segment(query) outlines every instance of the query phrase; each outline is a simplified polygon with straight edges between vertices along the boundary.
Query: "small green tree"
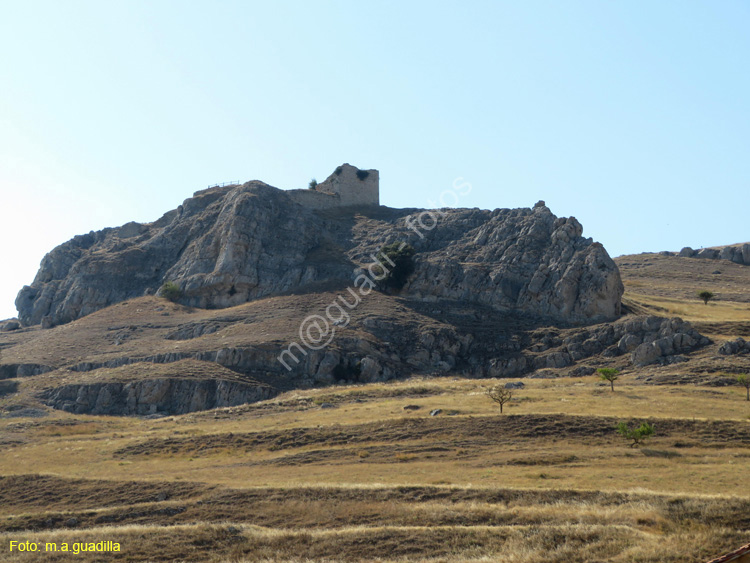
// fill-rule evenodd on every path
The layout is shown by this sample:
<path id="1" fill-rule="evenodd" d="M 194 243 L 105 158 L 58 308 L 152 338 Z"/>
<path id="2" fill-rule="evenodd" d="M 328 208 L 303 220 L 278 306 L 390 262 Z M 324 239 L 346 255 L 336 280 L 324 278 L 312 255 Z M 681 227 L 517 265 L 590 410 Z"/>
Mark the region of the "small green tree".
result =
<path id="1" fill-rule="evenodd" d="M 614 391 L 614 383 L 619 377 L 620 373 L 618 369 L 612 368 L 600 368 L 596 370 L 601 380 L 610 382 L 611 386 L 611 390 Z"/>
<path id="2" fill-rule="evenodd" d="M 712 292 L 707 290 L 702 290 L 704 291 L 701 291 L 697 294 L 699 298 L 703 300 L 706 306 L 709 301 L 709 300 L 713 299 L 715 296 Z"/>
<path id="3" fill-rule="evenodd" d="M 170 281 L 163 284 L 159 290 L 158 295 L 172 302 L 176 302 L 178 300 L 182 297 L 183 293 L 180 287 L 177 283 Z"/>
<path id="4" fill-rule="evenodd" d="M 381 259 L 380 266 L 385 272 L 385 277 L 380 281 L 380 285 L 385 288 L 393 289 L 398 291 L 404 286 L 409 276 L 415 269 L 413 258 L 416 251 L 411 245 L 404 243 L 392 243 L 381 248 L 379 255 Z"/>
<path id="5" fill-rule="evenodd" d="M 632 440 L 634 442 L 629 447 L 636 447 L 638 446 L 649 437 L 654 434 L 654 430 L 653 426 L 646 422 L 642 423 L 639 427 L 631 429 L 625 422 L 620 422 L 616 427 L 616 431 L 619 435 L 628 440 Z"/>
<path id="6" fill-rule="evenodd" d="M 502 415 L 503 412 L 503 407 L 505 403 L 509 402 L 512 398 L 512 390 L 506 388 L 501 385 L 497 385 L 497 386 L 486 389 L 486 394 L 489 398 L 500 406 L 500 411 Z"/>
<path id="7" fill-rule="evenodd" d="M 312 178 L 309 183 L 308 186 L 309 189 L 314 190 L 318 185 L 318 183 L 316 179 L 314 178 Z"/>
<path id="8" fill-rule="evenodd" d="M 745 400 L 750 401 L 750 376 L 747 374 L 740 374 L 735 377 L 738 383 L 746 388 L 747 395 Z"/>

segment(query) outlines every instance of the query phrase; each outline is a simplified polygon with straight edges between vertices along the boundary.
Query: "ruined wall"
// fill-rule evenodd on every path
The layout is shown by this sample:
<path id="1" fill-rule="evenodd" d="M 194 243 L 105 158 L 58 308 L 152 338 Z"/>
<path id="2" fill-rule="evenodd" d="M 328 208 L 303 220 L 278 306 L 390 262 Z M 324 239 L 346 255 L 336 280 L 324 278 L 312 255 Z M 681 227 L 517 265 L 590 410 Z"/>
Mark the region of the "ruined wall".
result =
<path id="1" fill-rule="evenodd" d="M 336 194 L 320 192 L 316 190 L 306 189 L 285 190 L 285 192 L 294 202 L 311 209 L 328 209 L 342 206 L 341 198 Z"/>
<path id="2" fill-rule="evenodd" d="M 316 191 L 339 195 L 341 206 L 360 205 L 379 205 L 379 170 L 361 170 L 348 164 L 342 164 L 325 181 L 318 184 Z"/>

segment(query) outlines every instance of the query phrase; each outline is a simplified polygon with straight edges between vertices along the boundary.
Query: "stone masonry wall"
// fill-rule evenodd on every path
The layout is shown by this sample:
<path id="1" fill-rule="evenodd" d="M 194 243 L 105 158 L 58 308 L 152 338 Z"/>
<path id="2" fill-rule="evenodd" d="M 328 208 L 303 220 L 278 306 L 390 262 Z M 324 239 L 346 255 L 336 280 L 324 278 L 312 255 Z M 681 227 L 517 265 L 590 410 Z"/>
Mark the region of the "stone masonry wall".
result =
<path id="1" fill-rule="evenodd" d="M 318 184 L 316 191 L 339 195 L 341 206 L 360 205 L 379 205 L 379 170 L 361 170 L 348 164 L 342 164 L 325 181 Z"/>

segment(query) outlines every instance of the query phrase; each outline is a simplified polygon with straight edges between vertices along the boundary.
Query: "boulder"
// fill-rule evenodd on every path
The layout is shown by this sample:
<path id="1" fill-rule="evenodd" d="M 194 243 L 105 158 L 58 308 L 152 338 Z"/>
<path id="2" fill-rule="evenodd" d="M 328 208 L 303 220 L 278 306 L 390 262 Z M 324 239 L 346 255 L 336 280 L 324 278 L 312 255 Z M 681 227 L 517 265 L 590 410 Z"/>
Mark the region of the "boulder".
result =
<path id="1" fill-rule="evenodd" d="M 16 319 L 8 319 L 8 320 L 0 322 L 0 332 L 8 332 L 17 330 L 21 328 L 21 323 Z"/>
<path id="2" fill-rule="evenodd" d="M 746 342 L 743 338 L 740 337 L 733 341 L 728 341 L 724 343 L 720 346 L 718 350 L 719 354 L 726 355 L 732 355 L 745 353 L 750 352 L 750 343 Z"/>
<path id="3" fill-rule="evenodd" d="M 719 257 L 719 253 L 716 249 L 708 248 L 704 248 L 697 252 L 696 257 L 703 259 L 716 259 Z"/>
<path id="4" fill-rule="evenodd" d="M 681 257 L 692 257 L 696 254 L 695 250 L 689 247 L 683 247 L 679 253 L 680 258 Z"/>
<path id="5" fill-rule="evenodd" d="M 618 343 L 618 347 L 621 353 L 625 353 L 632 352 L 636 348 L 642 343 L 642 338 L 635 334 L 630 333 L 623 336 Z"/>
<path id="6" fill-rule="evenodd" d="M 734 260 L 737 249 L 734 247 L 728 246 L 721 249 L 719 256 L 722 259 L 732 261 Z"/>
<path id="7" fill-rule="evenodd" d="M 636 366 L 641 367 L 655 363 L 662 355 L 660 347 L 654 342 L 650 342 L 639 345 L 632 354 L 631 359 L 632 363 Z"/>

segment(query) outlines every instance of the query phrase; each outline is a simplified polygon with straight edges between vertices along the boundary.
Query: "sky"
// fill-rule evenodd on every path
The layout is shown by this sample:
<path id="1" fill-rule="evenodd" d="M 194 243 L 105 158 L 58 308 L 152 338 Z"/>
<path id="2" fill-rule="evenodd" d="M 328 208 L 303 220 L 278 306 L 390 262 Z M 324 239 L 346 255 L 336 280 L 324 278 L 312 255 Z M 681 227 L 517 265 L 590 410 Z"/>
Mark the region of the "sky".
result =
<path id="1" fill-rule="evenodd" d="M 311 178 L 325 179 L 341 162 L 380 170 L 381 203 L 393 207 L 436 207 L 458 177 L 473 187 L 455 203 L 460 207 L 499 208 L 528 207 L 543 199 L 556 215 L 578 217 L 585 234 L 603 243 L 611 255 L 749 242 L 746 217 L 750 180 L 750 1 L 470 1 L 203 1 L 129 0 L 124 2 L 0 0 L 0 319 L 15 316 L 14 299 L 19 289 L 32 281 L 43 255 L 75 235 L 134 221 L 151 222 L 210 184 L 258 179 L 281 188 L 304 188 Z"/>

